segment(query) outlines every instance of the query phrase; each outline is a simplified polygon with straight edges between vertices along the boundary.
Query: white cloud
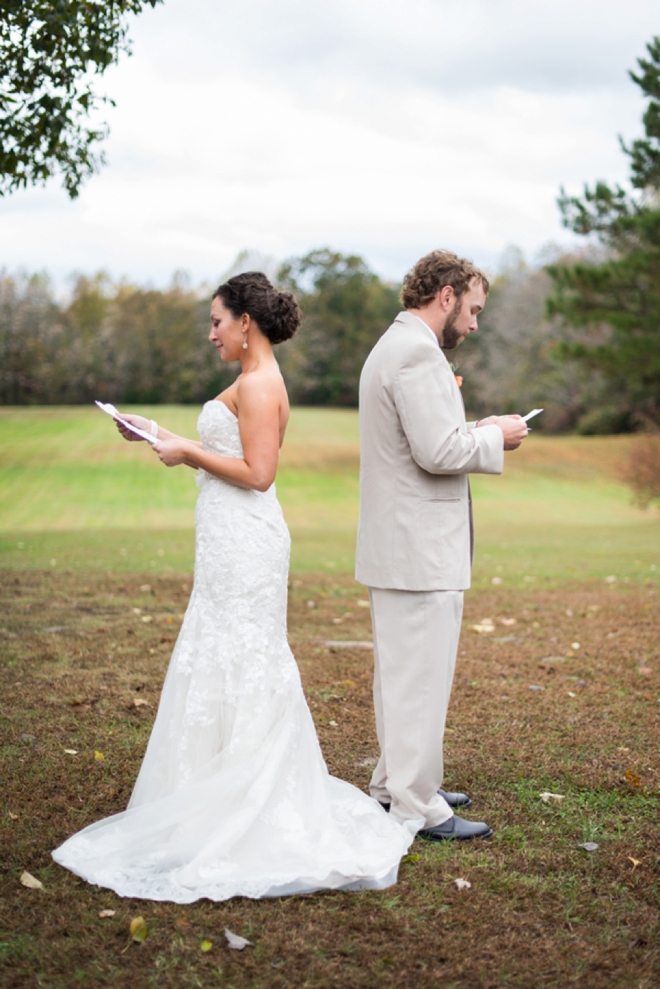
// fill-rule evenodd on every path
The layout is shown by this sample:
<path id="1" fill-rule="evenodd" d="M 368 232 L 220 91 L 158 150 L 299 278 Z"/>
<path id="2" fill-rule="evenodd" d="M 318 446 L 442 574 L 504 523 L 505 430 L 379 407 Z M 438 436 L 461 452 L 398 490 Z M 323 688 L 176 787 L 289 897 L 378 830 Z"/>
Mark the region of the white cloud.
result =
<path id="1" fill-rule="evenodd" d="M 545 240 L 563 238 L 555 203 L 560 183 L 572 189 L 597 178 L 624 180 L 628 169 L 615 135 L 639 133 L 642 101 L 626 74 L 654 30 L 655 1 L 583 0 L 577 5 L 566 0 L 465 0 L 460 6 L 446 0 L 243 0 L 240 5 L 208 0 L 172 0 L 143 14 L 133 24 L 134 57 L 109 72 L 102 85 L 118 103 L 109 116 L 108 166 L 86 186 L 74 204 L 54 184 L 0 201 L 0 264 L 50 269 L 60 281 L 68 271 L 106 268 L 114 275 L 164 283 L 176 268 L 188 269 L 195 280 L 214 280 L 245 246 L 282 258 L 324 244 L 361 253 L 384 275 L 397 278 L 428 248 L 447 245 L 489 265 L 511 241 L 532 254 Z"/>

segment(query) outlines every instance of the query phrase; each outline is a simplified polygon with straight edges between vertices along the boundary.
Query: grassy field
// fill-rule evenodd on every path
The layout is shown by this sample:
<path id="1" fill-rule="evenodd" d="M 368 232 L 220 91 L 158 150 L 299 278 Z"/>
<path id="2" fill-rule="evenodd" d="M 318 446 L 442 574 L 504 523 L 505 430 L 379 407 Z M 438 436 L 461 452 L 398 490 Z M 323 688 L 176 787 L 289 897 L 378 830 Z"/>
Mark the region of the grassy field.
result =
<path id="1" fill-rule="evenodd" d="M 164 469 L 143 445 L 123 445 L 101 413 L 84 409 L 0 409 L 0 693 L 0 763 L 4 780 L 0 818 L 0 983 L 4 989 L 144 989 L 291 989 L 301 987 L 461 989 L 653 989 L 660 985 L 660 772 L 658 596 L 660 516 L 634 507 L 616 476 L 631 439 L 530 437 L 521 450 L 508 456 L 504 476 L 473 478 L 478 543 L 473 590 L 468 597 L 447 732 L 447 786 L 468 791 L 475 801 L 466 816 L 492 824 L 495 837 L 473 845 L 413 846 L 395 887 L 387 891 L 182 906 L 127 900 L 88 885 L 53 864 L 49 851 L 73 831 L 125 807 L 151 728 L 165 671 L 190 590 L 196 489 L 191 471 Z M 357 417 L 350 411 L 294 410 L 276 485 L 294 539 L 289 621 L 290 639 L 330 771 L 365 789 L 378 752 L 370 693 L 372 653 L 327 643 L 371 639 L 365 592 L 351 578 L 358 502 Z M 194 436 L 197 411 L 186 407 L 143 410 L 179 432 Z M 244 953 L 228 951 L 223 933 L 225 926 L 254 942 Z M 142 945 L 130 941 L 129 921 L 141 914 L 149 932 Z M 43 883 L 43 889 L 27 889 L 19 880 L 25 869 Z M 471 889 L 458 891 L 455 879 L 468 879 Z"/>
<path id="2" fill-rule="evenodd" d="M 95 567 L 108 570 L 188 571 L 192 566 L 195 486 L 193 473 L 184 468 L 166 470 L 142 443 L 129 446 L 118 439 L 109 420 L 93 408 L 0 409 L 0 562 L 9 567 Z M 617 480 L 617 467 L 630 448 L 631 438 L 544 437 L 534 433 L 519 451 L 507 455 L 503 477 L 474 476 L 473 485 L 478 540 L 475 573 L 477 587 L 497 577 L 514 583 L 609 576 L 636 581 L 653 574 L 651 567 L 660 565 L 660 529 L 657 511 L 632 507 L 628 490 Z M 293 409 L 276 485 L 292 535 L 292 569 L 297 572 L 321 570 L 339 574 L 352 571 L 358 503 L 358 432 L 356 412 L 347 410 Z M 184 435 L 195 436 L 197 409 L 185 407 L 136 408 Z"/>

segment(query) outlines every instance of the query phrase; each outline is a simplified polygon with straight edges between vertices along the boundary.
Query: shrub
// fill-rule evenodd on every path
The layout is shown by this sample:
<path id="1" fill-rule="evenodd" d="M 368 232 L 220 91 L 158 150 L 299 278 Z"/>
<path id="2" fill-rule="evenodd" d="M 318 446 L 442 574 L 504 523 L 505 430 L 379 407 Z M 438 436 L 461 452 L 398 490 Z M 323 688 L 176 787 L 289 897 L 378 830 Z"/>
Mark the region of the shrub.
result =
<path id="1" fill-rule="evenodd" d="M 634 431 L 631 414 L 629 410 L 613 406 L 602 406 L 591 410 L 580 417 L 576 425 L 576 432 L 581 435 L 609 435 L 630 432 Z"/>
<path id="2" fill-rule="evenodd" d="M 635 502 L 642 507 L 646 507 L 653 501 L 660 498 L 660 432 L 641 436 L 637 441 L 630 455 L 621 468 L 621 475 L 623 479 L 632 489 Z"/>

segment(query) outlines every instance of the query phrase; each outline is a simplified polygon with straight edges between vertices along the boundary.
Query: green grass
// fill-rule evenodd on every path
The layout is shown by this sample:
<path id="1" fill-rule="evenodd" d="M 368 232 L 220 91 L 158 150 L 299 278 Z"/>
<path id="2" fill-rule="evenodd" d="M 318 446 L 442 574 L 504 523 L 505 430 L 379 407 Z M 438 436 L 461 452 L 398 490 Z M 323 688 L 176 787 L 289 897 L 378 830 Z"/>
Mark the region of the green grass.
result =
<path id="1" fill-rule="evenodd" d="M 119 440 L 109 419 L 93 408 L 40 408 L 0 409 L 0 560 L 5 567 L 32 567 L 95 567 L 116 570 L 190 570 L 193 560 L 196 487 L 193 473 L 184 468 L 166 470 L 143 443 L 129 446 Z M 503 477 L 472 477 L 477 533 L 475 584 L 489 583 L 493 578 L 528 584 L 539 580 L 600 579 L 613 574 L 620 580 L 636 581 L 652 578 L 660 562 L 659 516 L 656 509 L 642 510 L 633 506 L 627 489 L 616 480 L 616 467 L 630 448 L 631 438 L 545 437 L 535 434 L 515 453 L 507 455 Z M 357 414 L 353 410 L 293 409 L 276 486 L 292 536 L 292 570 L 347 573 L 352 570 L 359 498 Z M 134 408 L 184 435 L 195 436 L 198 407 L 162 406 Z"/>

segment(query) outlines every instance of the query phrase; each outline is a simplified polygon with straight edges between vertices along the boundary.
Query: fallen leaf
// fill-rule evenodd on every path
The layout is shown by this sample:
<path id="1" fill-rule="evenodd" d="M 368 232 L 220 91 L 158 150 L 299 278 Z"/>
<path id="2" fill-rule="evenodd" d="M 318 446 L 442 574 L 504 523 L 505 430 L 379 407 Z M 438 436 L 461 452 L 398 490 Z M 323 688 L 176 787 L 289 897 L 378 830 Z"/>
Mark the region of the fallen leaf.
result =
<path id="1" fill-rule="evenodd" d="M 633 870 L 638 866 L 641 864 L 641 860 L 638 860 L 630 856 L 628 856 L 629 861 L 632 863 Z"/>
<path id="2" fill-rule="evenodd" d="M 507 618 L 502 617 L 500 620 L 501 624 L 505 626 L 511 626 L 517 623 L 517 620 L 514 618 Z"/>
<path id="3" fill-rule="evenodd" d="M 576 641 L 576 642 L 571 643 L 571 648 L 574 650 L 579 650 L 580 648 L 580 643 Z"/>
<path id="4" fill-rule="evenodd" d="M 367 600 L 362 599 L 358 599 L 356 603 L 359 607 L 368 608 L 370 607 L 370 602 Z"/>
<path id="5" fill-rule="evenodd" d="M 19 816 L 10 811 L 8 811 L 8 815 L 11 820 L 18 820 Z"/>
<path id="6" fill-rule="evenodd" d="M 133 706 L 136 707 L 146 706 L 150 706 L 150 702 L 148 700 L 141 698 L 134 698 L 133 702 Z"/>
<path id="7" fill-rule="evenodd" d="M 458 890 L 469 889 L 472 884 L 468 881 L 462 878 L 458 878 L 453 882 Z"/>
<path id="8" fill-rule="evenodd" d="M 625 775 L 625 780 L 633 786 L 637 788 L 641 786 L 641 778 L 630 770 L 626 770 Z"/>
<path id="9" fill-rule="evenodd" d="M 252 942 L 232 932 L 227 928 L 225 928 L 224 933 L 228 943 L 229 948 L 235 950 L 242 950 L 247 946 L 252 945 Z"/>
<path id="10" fill-rule="evenodd" d="M 543 802 L 547 804 L 551 801 L 556 801 L 554 802 L 561 803 L 565 799 L 565 795 L 558 794 L 546 791 L 539 794 L 539 795 Z"/>
<path id="11" fill-rule="evenodd" d="M 104 909 L 98 912 L 99 918 L 108 918 L 116 916 L 116 911 L 111 909 Z"/>
<path id="12" fill-rule="evenodd" d="M 140 620 L 144 623 L 149 623 L 153 621 L 153 616 L 149 615 L 143 615 Z"/>
<path id="13" fill-rule="evenodd" d="M 200 942 L 200 948 L 202 952 L 209 952 L 212 948 L 212 941 L 205 939 Z"/>
<path id="14" fill-rule="evenodd" d="M 495 631 L 495 627 L 492 623 L 490 624 L 483 622 L 468 626 L 479 634 L 487 634 L 491 633 Z"/>
<path id="15" fill-rule="evenodd" d="M 142 917 L 139 916 L 132 919 L 130 923 L 130 934 L 133 941 L 140 943 L 144 941 L 148 934 L 148 929 L 146 923 Z"/>
<path id="16" fill-rule="evenodd" d="M 95 750 L 94 755 L 94 759 L 97 761 L 105 761 L 105 757 L 104 754 L 97 750 Z"/>
<path id="17" fill-rule="evenodd" d="M 334 727 L 338 726 L 338 724 L 335 720 L 331 720 L 327 723 L 331 726 L 335 726 Z"/>
<path id="18" fill-rule="evenodd" d="M 598 843 L 593 842 L 589 841 L 578 845 L 578 847 L 583 849 L 588 852 L 592 852 L 598 849 L 599 847 Z"/>
<path id="19" fill-rule="evenodd" d="M 37 879 L 25 870 L 21 875 L 20 880 L 21 884 L 28 888 L 35 889 L 44 889 L 42 882 Z"/>
<path id="20" fill-rule="evenodd" d="M 174 922 L 176 927 L 180 930 L 186 930 L 190 929 L 192 925 L 184 916 L 180 917 Z"/>
<path id="21" fill-rule="evenodd" d="M 151 586 L 148 584 L 144 584 L 140 586 L 140 590 L 143 592 L 147 592 L 151 590 Z"/>
<path id="22" fill-rule="evenodd" d="M 572 698 L 574 698 L 577 696 L 575 692 L 569 691 L 567 691 L 568 696 Z"/>
<path id="23" fill-rule="evenodd" d="M 78 754 L 78 750 L 69 749 L 65 749 L 63 750 L 65 754 L 76 755 Z"/>
<path id="24" fill-rule="evenodd" d="M 401 862 L 408 862 L 415 863 L 419 861 L 421 857 L 420 854 L 411 854 L 403 857 Z"/>
<path id="25" fill-rule="evenodd" d="M 543 686 L 535 685 L 529 685 L 529 689 L 533 691 L 543 691 L 545 688 Z"/>

